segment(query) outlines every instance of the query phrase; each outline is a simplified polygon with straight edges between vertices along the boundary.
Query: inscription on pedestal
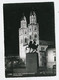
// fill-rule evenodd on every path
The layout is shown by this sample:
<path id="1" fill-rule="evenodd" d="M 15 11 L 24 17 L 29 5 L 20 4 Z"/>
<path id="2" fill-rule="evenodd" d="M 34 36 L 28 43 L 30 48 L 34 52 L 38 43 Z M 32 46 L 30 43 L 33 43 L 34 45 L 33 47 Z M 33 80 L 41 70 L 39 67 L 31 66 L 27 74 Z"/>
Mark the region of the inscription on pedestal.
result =
<path id="1" fill-rule="evenodd" d="M 38 53 L 34 52 L 36 53 L 27 53 L 26 56 L 26 71 L 29 73 L 37 73 L 38 69 Z"/>

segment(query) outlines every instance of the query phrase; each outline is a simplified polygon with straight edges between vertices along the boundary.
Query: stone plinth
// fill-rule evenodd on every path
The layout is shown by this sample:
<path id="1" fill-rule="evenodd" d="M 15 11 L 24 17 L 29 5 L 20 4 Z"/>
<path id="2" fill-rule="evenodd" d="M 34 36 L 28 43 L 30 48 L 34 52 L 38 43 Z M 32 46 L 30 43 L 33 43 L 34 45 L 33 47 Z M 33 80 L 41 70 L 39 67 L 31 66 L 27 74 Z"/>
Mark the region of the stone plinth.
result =
<path id="1" fill-rule="evenodd" d="M 27 53 L 26 56 L 26 69 L 27 73 L 31 73 L 29 74 L 34 73 L 34 74 L 37 73 L 38 69 L 38 67 L 39 63 L 38 65 L 39 61 L 38 63 L 38 53 L 34 52 L 36 53 Z"/>

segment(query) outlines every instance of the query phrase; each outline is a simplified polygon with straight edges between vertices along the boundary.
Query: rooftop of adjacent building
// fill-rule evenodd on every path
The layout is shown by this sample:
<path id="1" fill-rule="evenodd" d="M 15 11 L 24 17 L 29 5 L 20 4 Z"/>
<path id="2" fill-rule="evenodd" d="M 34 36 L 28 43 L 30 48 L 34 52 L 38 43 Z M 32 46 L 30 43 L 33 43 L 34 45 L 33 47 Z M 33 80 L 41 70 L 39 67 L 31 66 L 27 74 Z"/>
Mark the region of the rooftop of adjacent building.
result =
<path id="1" fill-rule="evenodd" d="M 54 42 L 51 41 L 39 40 L 39 44 L 42 45 L 54 45 Z"/>

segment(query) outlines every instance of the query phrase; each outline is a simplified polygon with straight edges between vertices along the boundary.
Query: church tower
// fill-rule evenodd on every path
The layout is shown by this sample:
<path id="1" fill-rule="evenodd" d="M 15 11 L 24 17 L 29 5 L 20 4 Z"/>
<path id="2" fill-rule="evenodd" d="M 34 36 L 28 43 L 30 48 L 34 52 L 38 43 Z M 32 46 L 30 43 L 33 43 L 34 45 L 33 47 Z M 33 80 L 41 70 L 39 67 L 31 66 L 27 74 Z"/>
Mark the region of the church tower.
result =
<path id="1" fill-rule="evenodd" d="M 36 24 L 37 20 L 36 22 L 36 15 L 34 11 L 33 10 L 30 14 L 30 24 Z"/>
<path id="2" fill-rule="evenodd" d="M 38 25 L 35 12 L 34 11 L 30 13 L 30 19 L 29 17 L 30 21 L 29 19 L 30 23 L 28 24 L 29 34 L 29 41 L 34 41 L 32 40 L 36 41 L 36 44 L 39 44 L 39 25 Z"/>
<path id="3" fill-rule="evenodd" d="M 26 57 L 25 54 L 25 48 L 28 43 L 28 32 L 27 25 L 27 21 L 25 16 L 23 16 L 23 18 L 21 20 L 20 25 L 21 27 L 19 29 L 19 54 L 20 58 L 24 59 Z"/>
<path id="4" fill-rule="evenodd" d="M 37 46 L 37 43 L 39 45 L 39 23 L 38 25 L 37 20 L 36 13 L 34 11 L 30 13 L 30 15 L 29 20 L 30 18 L 29 22 L 30 21 L 28 25 L 28 29 L 29 33 L 28 32 L 29 36 L 29 42 L 32 41 L 32 42 L 35 41 Z M 41 61 L 40 62 L 40 57 L 39 46 L 38 47 L 37 51 L 39 59 L 39 65 Z"/>
<path id="5" fill-rule="evenodd" d="M 20 22 L 20 26 L 21 26 L 19 29 L 19 54 L 20 58 L 22 58 L 25 62 L 26 58 L 26 53 L 30 52 L 29 51 L 26 47 L 28 47 L 28 45 L 30 41 L 34 42 L 35 40 L 36 44 L 40 45 L 39 44 L 39 24 L 38 26 L 36 15 L 34 11 L 32 13 L 31 11 L 29 18 L 29 23 L 27 28 L 27 21 L 25 16 L 24 15 Z M 39 49 L 37 49 L 37 50 L 39 54 Z M 39 47 L 38 46 L 38 48 L 39 48 Z"/>

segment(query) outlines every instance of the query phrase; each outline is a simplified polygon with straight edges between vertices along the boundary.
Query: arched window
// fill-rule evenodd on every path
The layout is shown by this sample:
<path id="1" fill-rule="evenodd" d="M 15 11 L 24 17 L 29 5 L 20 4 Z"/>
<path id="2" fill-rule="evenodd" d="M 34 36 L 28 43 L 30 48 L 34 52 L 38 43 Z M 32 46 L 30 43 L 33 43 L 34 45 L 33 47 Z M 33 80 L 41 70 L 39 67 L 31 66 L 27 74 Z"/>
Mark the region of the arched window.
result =
<path id="1" fill-rule="evenodd" d="M 31 26 L 29 29 L 29 32 L 33 31 L 32 30 Z"/>
<path id="2" fill-rule="evenodd" d="M 30 30 L 31 32 L 31 29 Z"/>
<path id="3" fill-rule="evenodd" d="M 30 39 L 32 39 L 31 35 L 30 34 Z"/>
<path id="4" fill-rule="evenodd" d="M 54 58 L 54 61 L 56 61 L 56 55 Z"/>
<path id="5" fill-rule="evenodd" d="M 26 35 L 26 30 L 25 33 Z"/>
<path id="6" fill-rule="evenodd" d="M 36 26 L 35 29 L 36 31 Z"/>
<path id="7" fill-rule="evenodd" d="M 25 38 L 25 43 L 27 43 L 27 38 Z"/>
<path id="8" fill-rule="evenodd" d="M 36 35 L 35 33 L 34 38 L 37 38 L 37 34 Z"/>

